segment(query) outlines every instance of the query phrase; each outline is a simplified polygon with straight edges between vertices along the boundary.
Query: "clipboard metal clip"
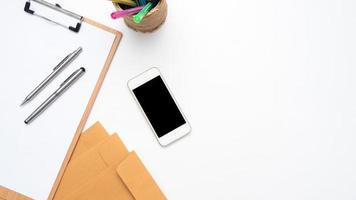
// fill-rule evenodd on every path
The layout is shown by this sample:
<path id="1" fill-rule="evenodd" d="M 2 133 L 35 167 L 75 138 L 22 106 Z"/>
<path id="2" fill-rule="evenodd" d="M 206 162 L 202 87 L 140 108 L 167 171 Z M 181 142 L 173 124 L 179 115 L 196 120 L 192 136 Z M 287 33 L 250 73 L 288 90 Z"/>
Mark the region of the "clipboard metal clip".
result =
<path id="1" fill-rule="evenodd" d="M 25 4 L 24 11 L 28 13 L 39 17 L 46 20 L 63 27 L 68 29 L 74 32 L 78 33 L 81 27 L 83 17 L 77 14 L 70 11 L 64 9 L 58 4 L 52 4 L 43 0 L 28 0 Z M 64 14 L 68 16 L 78 20 L 79 22 L 74 26 L 65 25 L 65 24 L 55 21 L 49 18 L 39 14 L 35 13 L 35 11 L 30 9 L 32 1 L 40 4 L 54 10 Z"/>

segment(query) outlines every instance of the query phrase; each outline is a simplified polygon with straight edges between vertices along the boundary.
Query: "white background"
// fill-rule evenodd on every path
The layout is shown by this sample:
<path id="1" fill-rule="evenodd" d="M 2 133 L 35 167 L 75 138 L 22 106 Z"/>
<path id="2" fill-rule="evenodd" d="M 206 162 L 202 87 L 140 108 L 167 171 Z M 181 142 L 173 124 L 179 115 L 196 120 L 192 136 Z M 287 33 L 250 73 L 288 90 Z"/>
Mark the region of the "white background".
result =
<path id="1" fill-rule="evenodd" d="M 168 0 L 169 12 L 167 20 L 162 28 L 151 34 L 136 33 L 127 28 L 121 20 L 113 21 L 108 15 L 115 9 L 108 1 L 102 0 L 81 1 L 61 0 L 61 6 L 116 28 L 125 34 L 87 125 L 100 120 L 110 133 L 117 131 L 130 150 L 136 150 L 162 189 L 169 199 L 311 199 L 340 199 L 347 200 L 356 199 L 356 148 L 355 144 L 356 136 L 356 0 L 257 0 L 243 1 L 237 0 L 211 1 Z M 190 135 L 165 149 L 159 145 L 127 88 L 127 81 L 150 67 L 159 67 L 193 128 Z"/>

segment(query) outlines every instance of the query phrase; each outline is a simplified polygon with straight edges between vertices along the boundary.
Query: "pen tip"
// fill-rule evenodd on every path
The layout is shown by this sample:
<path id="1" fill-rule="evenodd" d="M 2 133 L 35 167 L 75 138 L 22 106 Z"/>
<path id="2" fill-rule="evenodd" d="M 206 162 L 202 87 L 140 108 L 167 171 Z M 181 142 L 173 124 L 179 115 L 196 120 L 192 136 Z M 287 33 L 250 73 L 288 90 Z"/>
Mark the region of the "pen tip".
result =
<path id="1" fill-rule="evenodd" d="M 27 99 L 26 99 L 19 105 L 22 106 L 27 103 Z"/>

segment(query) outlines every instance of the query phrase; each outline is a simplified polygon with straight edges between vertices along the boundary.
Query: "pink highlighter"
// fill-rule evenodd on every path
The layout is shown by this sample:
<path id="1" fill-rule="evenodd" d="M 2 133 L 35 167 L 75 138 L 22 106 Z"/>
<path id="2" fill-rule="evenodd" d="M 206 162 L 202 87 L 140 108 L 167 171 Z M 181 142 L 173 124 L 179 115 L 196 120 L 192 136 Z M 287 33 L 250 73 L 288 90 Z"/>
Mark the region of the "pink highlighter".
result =
<path id="1" fill-rule="evenodd" d="M 145 6 L 140 6 L 133 8 L 120 11 L 118 11 L 111 13 L 111 15 L 112 19 L 116 19 L 122 17 L 124 17 L 128 15 L 132 15 L 137 13 L 142 10 L 142 8 Z"/>

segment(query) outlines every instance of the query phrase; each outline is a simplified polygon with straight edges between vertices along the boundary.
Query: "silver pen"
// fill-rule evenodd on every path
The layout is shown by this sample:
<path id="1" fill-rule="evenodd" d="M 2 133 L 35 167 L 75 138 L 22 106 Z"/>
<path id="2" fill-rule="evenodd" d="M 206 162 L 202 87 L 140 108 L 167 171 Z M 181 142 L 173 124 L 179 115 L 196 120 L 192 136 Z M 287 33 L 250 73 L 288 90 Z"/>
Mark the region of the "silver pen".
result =
<path id="1" fill-rule="evenodd" d="M 24 120 L 25 124 L 29 124 L 30 123 L 46 109 L 50 105 L 62 94 L 75 82 L 85 73 L 85 68 L 80 68 L 74 72 L 62 83 L 58 89 L 41 104 L 25 121 Z"/>
<path id="2" fill-rule="evenodd" d="M 82 50 L 82 49 L 80 46 L 79 48 L 65 57 L 53 70 L 35 89 L 25 98 L 21 105 L 21 106 L 25 104 L 35 97 L 40 91 L 46 87 L 44 86 L 46 86 L 67 66 L 79 55 Z"/>

